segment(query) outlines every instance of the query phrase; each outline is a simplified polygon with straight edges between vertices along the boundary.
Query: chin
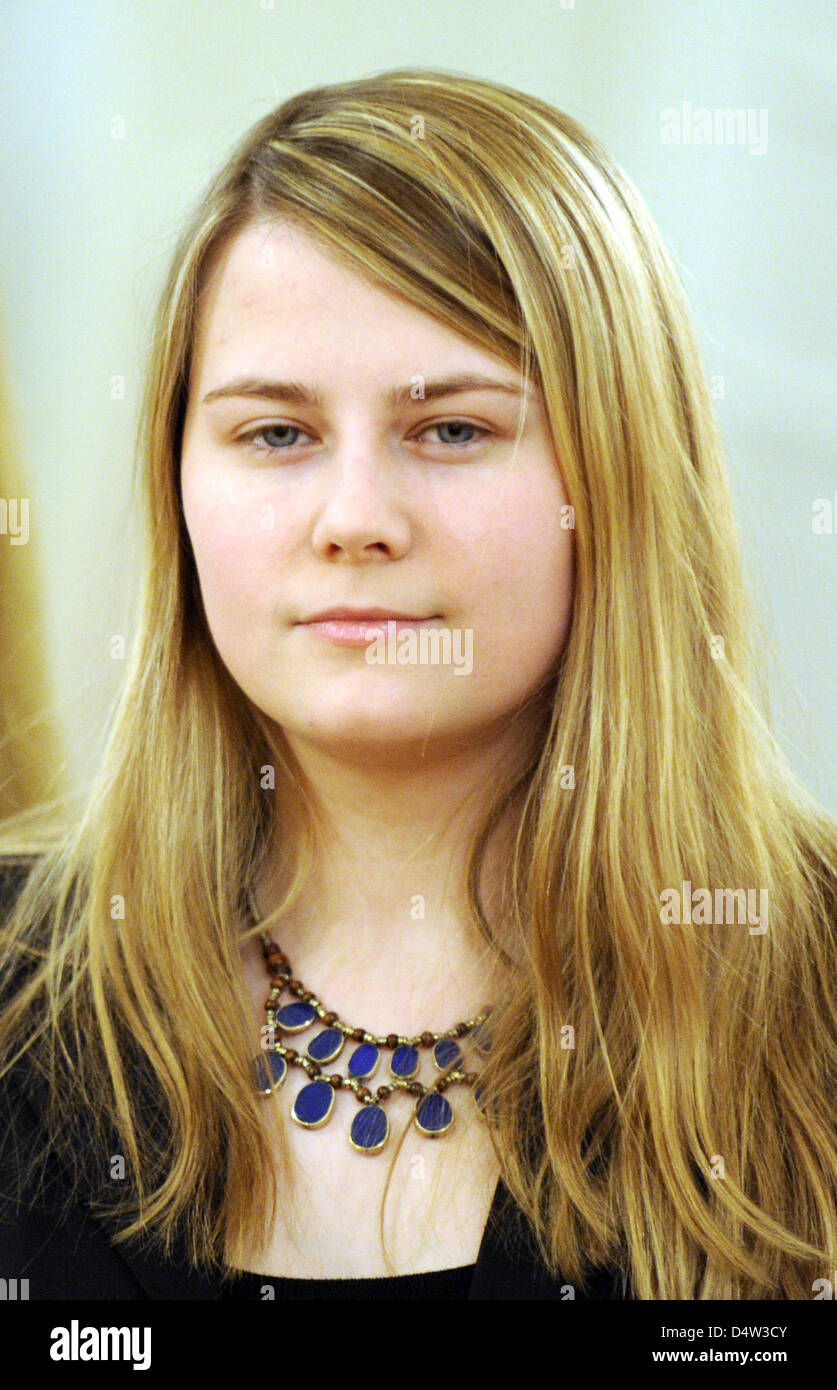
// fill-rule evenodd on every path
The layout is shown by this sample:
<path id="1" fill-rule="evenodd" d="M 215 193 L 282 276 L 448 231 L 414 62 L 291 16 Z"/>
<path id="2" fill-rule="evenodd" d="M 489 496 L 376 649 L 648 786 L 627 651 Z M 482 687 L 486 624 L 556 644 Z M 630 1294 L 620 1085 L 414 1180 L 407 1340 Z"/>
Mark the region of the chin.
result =
<path id="1" fill-rule="evenodd" d="M 452 740 L 468 738 L 471 726 L 463 727 L 462 721 L 448 721 L 442 711 L 425 701 L 394 708 L 391 698 L 387 702 L 370 699 L 363 707 L 350 712 L 344 704 L 340 710 L 318 710 L 312 701 L 307 707 L 305 718 L 276 718 L 287 736 L 307 742 L 341 757 L 350 756 L 360 763 L 365 751 L 381 765 L 391 765 L 401 753 L 410 757 L 426 757 L 431 748 Z"/>

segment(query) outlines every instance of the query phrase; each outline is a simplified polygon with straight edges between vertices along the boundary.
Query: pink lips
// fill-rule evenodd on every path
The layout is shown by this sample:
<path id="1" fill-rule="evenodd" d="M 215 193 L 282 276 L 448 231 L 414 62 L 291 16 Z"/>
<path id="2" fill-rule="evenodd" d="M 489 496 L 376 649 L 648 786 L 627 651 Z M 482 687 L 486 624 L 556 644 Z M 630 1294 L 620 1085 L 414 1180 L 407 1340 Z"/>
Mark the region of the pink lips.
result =
<path id="1" fill-rule="evenodd" d="M 316 614 L 299 624 L 314 635 L 341 646 L 364 646 L 377 638 L 388 635 L 388 622 L 395 622 L 397 634 L 401 630 L 419 627 L 434 620 L 376 608 L 357 610 L 346 608 L 333 608 Z"/>

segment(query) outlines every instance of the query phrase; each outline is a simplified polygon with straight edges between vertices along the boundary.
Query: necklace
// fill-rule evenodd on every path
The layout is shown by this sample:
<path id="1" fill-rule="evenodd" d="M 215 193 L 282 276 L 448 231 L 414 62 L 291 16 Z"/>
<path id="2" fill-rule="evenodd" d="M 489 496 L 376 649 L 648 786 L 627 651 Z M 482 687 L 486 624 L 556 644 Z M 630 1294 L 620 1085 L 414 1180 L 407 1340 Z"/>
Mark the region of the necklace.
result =
<path id="1" fill-rule="evenodd" d="M 452 1130 L 454 1115 L 444 1091 L 453 1084 L 471 1085 L 478 1114 L 485 1120 L 477 1072 L 462 1069 L 464 1059 L 458 1040 L 468 1036 L 479 1054 L 490 1051 L 490 1036 L 485 1025 L 491 1007 L 471 1019 L 458 1023 L 444 1033 L 426 1031 L 412 1038 L 393 1034 L 378 1036 L 344 1022 L 333 1010 L 327 1010 L 293 973 L 289 959 L 266 932 L 259 936 L 272 989 L 265 1004 L 267 1027 L 261 1053 L 252 1062 L 256 1090 L 265 1097 L 278 1090 L 286 1078 L 289 1065 L 303 1067 L 310 1080 L 296 1095 L 290 1115 L 304 1128 L 317 1129 L 328 1123 L 334 1110 L 336 1090 L 351 1089 L 361 1108 L 356 1112 L 349 1131 L 350 1142 L 357 1151 L 369 1155 L 380 1153 L 389 1138 L 389 1119 L 382 1106 L 397 1089 L 418 1097 L 413 1119 L 421 1134 L 434 1139 Z M 428 1088 L 416 1079 L 420 1064 L 419 1049 L 432 1049 L 434 1065 L 443 1074 Z M 308 1043 L 304 1054 L 276 1039 L 278 1032 L 295 1036 L 320 1023 L 324 1027 Z M 383 1050 L 392 1051 L 389 1067 L 391 1080 L 373 1092 L 365 1083 L 375 1075 Z M 358 1043 L 348 1060 L 347 1075 L 323 1072 L 323 1068 L 336 1060 L 348 1040 Z M 247 905 L 254 924 L 261 920 L 251 889 L 247 887 Z M 296 999 L 278 1008 L 284 990 Z"/>

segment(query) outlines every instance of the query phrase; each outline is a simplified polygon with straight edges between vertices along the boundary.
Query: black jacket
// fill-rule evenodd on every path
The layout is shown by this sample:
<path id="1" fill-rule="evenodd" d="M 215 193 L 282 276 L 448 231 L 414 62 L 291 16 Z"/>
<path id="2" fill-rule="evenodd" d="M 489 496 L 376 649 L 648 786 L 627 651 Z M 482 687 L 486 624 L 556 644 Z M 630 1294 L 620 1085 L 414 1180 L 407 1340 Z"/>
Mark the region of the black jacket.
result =
<path id="1" fill-rule="evenodd" d="M 222 1296 L 222 1280 L 194 1271 L 182 1253 L 167 1261 L 135 1245 L 114 1245 L 103 1225 L 81 1200 L 67 1207 L 68 1180 L 58 1161 L 51 1157 L 47 1182 L 35 1198 L 15 1202 L 18 1175 L 25 1170 L 26 1154 L 34 1148 L 39 1129 L 39 1103 L 20 1063 L 0 1080 L 0 1279 L 28 1279 L 29 1300 L 92 1299 L 216 1300 Z M 621 1272 L 594 1270 L 585 1291 L 569 1292 L 567 1280 L 550 1276 L 537 1254 L 531 1229 L 501 1179 L 498 1184 L 473 1273 L 468 1299 L 532 1300 L 577 1298 L 623 1299 L 631 1296 Z M 0 858 L 0 922 L 4 919 L 31 861 Z"/>

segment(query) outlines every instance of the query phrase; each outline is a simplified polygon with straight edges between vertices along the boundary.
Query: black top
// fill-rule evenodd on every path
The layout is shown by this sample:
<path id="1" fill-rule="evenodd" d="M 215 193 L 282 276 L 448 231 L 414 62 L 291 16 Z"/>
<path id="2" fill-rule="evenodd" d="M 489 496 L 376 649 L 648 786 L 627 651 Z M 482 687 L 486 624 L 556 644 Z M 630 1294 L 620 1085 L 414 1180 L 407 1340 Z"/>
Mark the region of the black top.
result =
<path id="1" fill-rule="evenodd" d="M 5 1279 L 29 1280 L 24 1296 L 31 1300 L 222 1300 L 263 1299 L 268 1285 L 276 1298 L 358 1299 L 449 1298 L 521 1300 L 622 1299 L 631 1297 L 628 1279 L 621 1271 L 591 1268 L 585 1290 L 549 1273 L 538 1254 L 532 1229 L 500 1178 L 475 1264 L 458 1268 L 390 1278 L 317 1280 L 269 1278 L 249 1271 L 223 1280 L 190 1266 L 180 1243 L 168 1261 L 137 1242 L 114 1244 L 107 1229 L 82 1200 L 68 1202 L 68 1176 L 53 1153 L 50 1157 L 46 1186 L 35 1194 L 24 1192 L 21 1202 L 14 1202 L 19 1174 L 28 1174 L 27 1155 L 37 1148 L 44 1097 L 27 1070 L 25 1057 L 0 1079 L 0 1274 Z M 0 924 L 32 861 L 0 859 Z M 102 1156 L 91 1151 L 88 1171 L 96 1172 Z"/>
<path id="2" fill-rule="evenodd" d="M 271 1296 L 275 1299 L 314 1300 L 353 1299 L 376 1300 L 433 1299 L 459 1300 L 468 1298 L 476 1263 L 449 1269 L 391 1277 L 367 1277 L 336 1279 L 274 1278 L 247 1271 L 230 1282 L 220 1297 L 225 1300 L 263 1300 Z"/>

